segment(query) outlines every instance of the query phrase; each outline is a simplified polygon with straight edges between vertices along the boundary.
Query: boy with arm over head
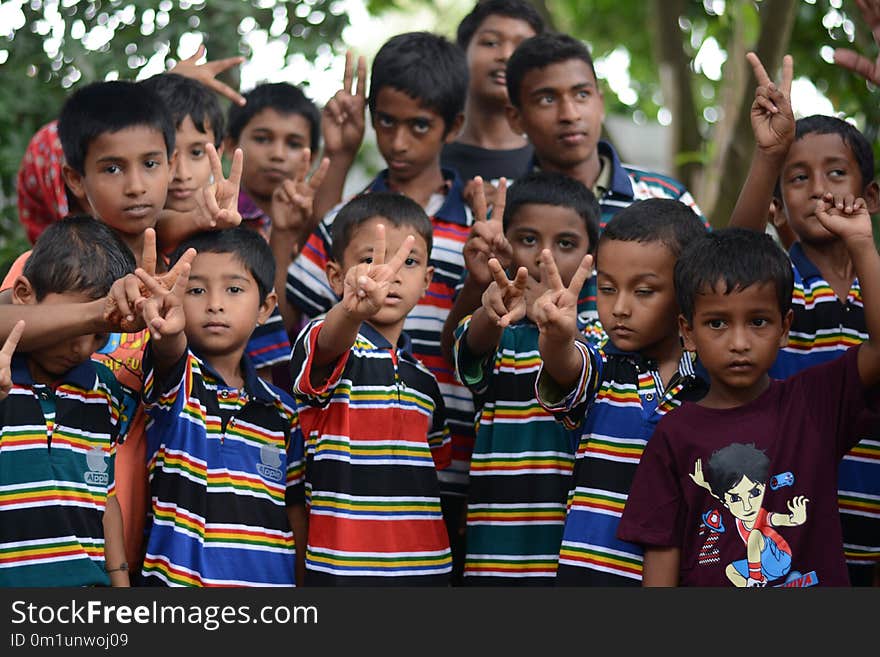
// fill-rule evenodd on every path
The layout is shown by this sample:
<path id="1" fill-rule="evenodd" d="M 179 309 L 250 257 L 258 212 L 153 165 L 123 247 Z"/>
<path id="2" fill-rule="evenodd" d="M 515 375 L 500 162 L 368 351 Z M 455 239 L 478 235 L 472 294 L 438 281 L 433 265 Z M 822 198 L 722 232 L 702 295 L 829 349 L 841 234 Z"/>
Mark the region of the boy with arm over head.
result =
<path id="1" fill-rule="evenodd" d="M 434 376 L 411 354 L 409 338 L 402 331 L 408 313 L 427 292 L 433 270 L 428 261 L 432 238 L 432 225 L 419 205 L 400 194 L 376 193 L 356 197 L 341 209 L 333 225 L 333 258 L 327 265 L 328 279 L 341 300 L 323 317 L 313 320 L 296 340 L 291 365 L 303 432 L 308 442 L 307 466 L 310 534 L 306 564 L 308 585 L 448 585 L 452 561 L 440 503 L 437 469 L 449 465 L 450 445 L 442 398 Z"/>
<path id="2" fill-rule="evenodd" d="M 880 354 L 875 337 L 880 329 L 880 259 L 874 246 L 870 218 L 863 201 L 857 198 L 850 209 L 837 209 L 837 199 L 829 195 L 816 202 L 815 217 L 822 227 L 844 241 L 862 281 L 862 295 L 869 338 L 836 359 L 804 370 L 784 380 L 771 379 L 769 372 L 780 348 L 787 344 L 792 318 L 793 271 L 786 256 L 767 235 L 732 227 L 695 241 L 675 266 L 676 289 L 682 311 L 680 322 L 687 349 L 696 351 L 711 380 L 709 390 L 701 402 L 685 404 L 661 421 L 641 460 L 618 532 L 619 537 L 646 546 L 644 585 L 733 586 L 844 586 L 849 583 L 837 509 L 837 469 L 842 456 L 854 446 L 861 414 L 876 400 L 876 386 L 880 378 Z"/>

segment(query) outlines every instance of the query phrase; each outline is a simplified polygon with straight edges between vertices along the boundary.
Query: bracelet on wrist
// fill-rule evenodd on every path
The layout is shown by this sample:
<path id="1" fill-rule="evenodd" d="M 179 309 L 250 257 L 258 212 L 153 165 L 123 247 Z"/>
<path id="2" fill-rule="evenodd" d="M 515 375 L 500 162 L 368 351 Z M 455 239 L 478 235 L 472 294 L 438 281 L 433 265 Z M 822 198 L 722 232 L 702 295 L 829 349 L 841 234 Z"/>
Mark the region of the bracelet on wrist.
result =
<path id="1" fill-rule="evenodd" d="M 128 566 L 127 562 L 123 562 L 117 568 L 107 569 L 105 566 L 105 572 L 108 573 L 118 572 L 122 571 L 123 572 L 128 571 Z"/>

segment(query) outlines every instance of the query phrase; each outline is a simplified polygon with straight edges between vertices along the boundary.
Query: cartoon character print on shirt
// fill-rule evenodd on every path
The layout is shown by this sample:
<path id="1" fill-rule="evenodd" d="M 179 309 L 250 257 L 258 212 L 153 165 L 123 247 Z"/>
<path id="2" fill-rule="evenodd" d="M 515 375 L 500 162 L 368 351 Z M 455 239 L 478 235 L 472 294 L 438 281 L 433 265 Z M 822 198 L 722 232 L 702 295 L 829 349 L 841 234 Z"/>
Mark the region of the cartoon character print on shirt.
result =
<path id="1" fill-rule="evenodd" d="M 739 587 L 763 587 L 776 580 L 780 586 L 811 586 L 819 583 L 814 571 L 804 575 L 791 569 L 793 552 L 787 541 L 777 532 L 776 528 L 800 526 L 806 521 L 808 500 L 805 496 L 795 496 L 786 503 L 788 513 L 767 512 L 762 506 L 768 480 L 772 490 L 794 485 L 794 474 L 787 472 L 769 478 L 770 460 L 763 451 L 750 444 L 733 443 L 714 452 L 708 462 L 704 473 L 701 459 L 696 460 L 691 478 L 695 484 L 705 489 L 722 504 L 733 517 L 733 525 L 745 547 L 746 557 L 725 565 L 725 574 L 733 585 Z M 700 535 L 706 537 L 697 560 L 702 565 L 711 565 L 721 562 L 717 544 L 725 529 L 720 509 L 712 508 L 702 516 Z"/>

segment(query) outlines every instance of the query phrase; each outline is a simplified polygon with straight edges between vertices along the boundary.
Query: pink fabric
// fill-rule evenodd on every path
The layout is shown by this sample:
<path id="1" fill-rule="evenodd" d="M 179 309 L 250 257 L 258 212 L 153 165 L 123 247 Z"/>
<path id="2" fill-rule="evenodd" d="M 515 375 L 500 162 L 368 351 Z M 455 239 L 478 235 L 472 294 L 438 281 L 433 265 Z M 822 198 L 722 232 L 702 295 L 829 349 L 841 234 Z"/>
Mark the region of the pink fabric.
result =
<path id="1" fill-rule="evenodd" d="M 63 152 L 57 130 L 57 121 L 52 121 L 38 130 L 31 139 L 22 160 L 17 176 L 17 192 L 19 219 L 26 230 L 28 238 L 33 244 L 47 226 L 67 215 L 69 210 L 66 188 L 62 175 Z"/>

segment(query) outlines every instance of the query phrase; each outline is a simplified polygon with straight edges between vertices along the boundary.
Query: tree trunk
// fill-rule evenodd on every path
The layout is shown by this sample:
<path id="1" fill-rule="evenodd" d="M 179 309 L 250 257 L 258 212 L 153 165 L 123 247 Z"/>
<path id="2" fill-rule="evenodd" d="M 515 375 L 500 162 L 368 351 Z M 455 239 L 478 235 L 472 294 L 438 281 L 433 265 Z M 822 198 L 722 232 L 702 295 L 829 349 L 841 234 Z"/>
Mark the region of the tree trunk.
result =
<path id="1" fill-rule="evenodd" d="M 706 179 L 698 198 L 704 213 L 715 227 L 726 226 L 747 175 L 754 147 L 749 111 L 754 98 L 755 78 L 750 66 L 744 61 L 745 49 L 738 53 L 739 47 L 734 47 L 725 66 L 725 77 L 731 87 L 724 106 L 726 127 L 718 126 L 724 143 L 715 142 L 719 152 L 706 173 Z M 760 33 L 754 50 L 774 80 L 789 43 L 796 10 L 796 0 L 763 0 L 760 9 Z M 732 62 L 735 71 L 737 62 L 743 74 L 734 73 L 728 78 L 728 67 Z M 729 137 L 725 134 L 727 126 L 731 126 Z M 728 123 L 727 112 L 733 112 Z M 716 178 L 712 172 L 718 172 Z"/>
<path id="2" fill-rule="evenodd" d="M 691 61 L 684 49 L 682 31 L 679 24 L 679 17 L 685 12 L 685 0 L 652 0 L 650 9 L 654 36 L 652 42 L 657 62 L 664 104 L 672 113 L 672 151 L 676 157 L 674 161 L 674 175 L 690 189 L 694 189 L 701 166 L 695 156 L 701 152 L 702 138 L 696 127 L 698 123 L 697 111 L 693 94 Z"/>

